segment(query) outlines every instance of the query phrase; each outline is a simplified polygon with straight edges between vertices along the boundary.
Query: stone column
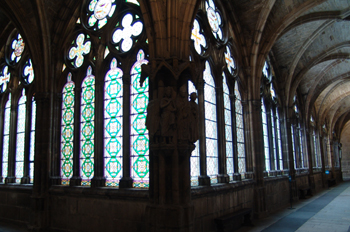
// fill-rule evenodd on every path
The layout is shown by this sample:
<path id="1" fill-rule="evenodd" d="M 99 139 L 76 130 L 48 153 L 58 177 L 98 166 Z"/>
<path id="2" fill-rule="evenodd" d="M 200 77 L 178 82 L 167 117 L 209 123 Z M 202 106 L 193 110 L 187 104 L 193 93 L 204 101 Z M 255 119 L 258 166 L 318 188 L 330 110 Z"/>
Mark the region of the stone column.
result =
<path id="1" fill-rule="evenodd" d="M 305 130 L 306 138 L 307 153 L 308 157 L 309 165 L 308 170 L 309 168 L 309 186 L 313 189 L 315 189 L 315 183 L 313 173 L 313 162 L 314 156 L 312 156 L 312 150 L 311 146 L 313 143 L 312 144 L 313 139 L 312 137 L 313 135 L 311 131 L 311 134 L 309 130 Z"/>
<path id="2" fill-rule="evenodd" d="M 192 231 L 194 220 L 194 208 L 191 202 L 190 163 L 191 152 L 195 149 L 194 143 L 198 140 L 198 127 L 193 126 L 198 122 L 198 113 L 199 109 L 196 103 L 188 101 L 187 84 L 189 77 L 185 75 L 180 75 L 179 79 L 175 79 L 169 72 L 163 70 L 153 77 L 150 78 L 150 84 L 153 88 L 153 92 L 149 95 L 154 97 L 149 102 L 146 124 L 150 137 L 150 204 L 146 207 L 146 212 L 149 232 L 188 232 Z M 154 92 L 158 93 L 158 97 Z"/>
<path id="3" fill-rule="evenodd" d="M 9 142 L 8 163 L 8 174 L 5 180 L 5 183 L 14 183 L 16 182 L 15 171 L 16 155 L 16 151 L 17 145 L 16 147 L 17 131 L 17 110 L 18 104 L 12 104 L 15 102 L 13 98 L 15 96 L 13 95 L 10 100 L 11 100 L 11 106 L 10 127 Z"/>
<path id="4" fill-rule="evenodd" d="M 209 186 L 210 184 L 210 179 L 208 175 L 207 174 L 207 170 L 206 149 L 206 137 L 205 122 L 204 101 L 204 82 L 200 81 L 197 86 L 198 97 L 199 113 L 199 142 L 200 164 L 200 168 L 199 185 L 202 186 Z"/>
<path id="5" fill-rule="evenodd" d="M 129 106 L 131 105 L 130 98 L 130 85 L 131 85 L 130 81 L 131 81 L 129 73 L 125 73 L 123 77 L 123 95 L 128 97 L 123 97 L 123 116 L 124 114 L 123 121 L 123 148 L 124 146 L 123 153 L 123 176 L 121 179 L 119 184 L 120 188 L 131 188 L 133 185 L 133 180 L 131 177 L 131 173 L 130 166 L 131 168 L 130 155 L 130 140 L 131 142 L 130 135 L 130 108 Z"/>
<path id="6" fill-rule="evenodd" d="M 218 183 L 228 183 L 229 181 L 229 176 L 227 175 L 226 154 L 226 147 L 225 126 L 225 120 L 224 109 L 223 94 L 223 90 L 222 86 L 216 88 L 217 113 L 218 137 L 218 149 L 219 155 L 218 164 L 219 168 L 218 173 Z"/>
<path id="7" fill-rule="evenodd" d="M 74 96 L 75 96 L 74 111 L 74 130 L 73 151 L 73 175 L 71 179 L 70 180 L 70 186 L 80 186 L 82 180 L 80 176 L 80 126 L 81 106 L 81 93 L 82 89 L 81 88 L 76 86 Z"/>
<path id="8" fill-rule="evenodd" d="M 104 81 L 96 78 L 95 83 L 95 132 L 94 130 L 95 135 L 94 144 L 95 148 L 94 153 L 94 176 L 91 180 L 91 186 L 92 188 L 105 186 L 106 182 L 106 179 L 104 175 L 104 108 L 103 96 L 104 90 Z"/>
<path id="9" fill-rule="evenodd" d="M 252 134 L 251 138 L 252 142 L 252 146 L 253 166 L 255 168 L 254 173 L 255 178 L 257 183 L 254 189 L 254 204 L 255 208 L 254 211 L 255 217 L 259 218 L 263 217 L 266 213 L 266 204 L 264 182 L 265 158 L 263 140 L 263 133 L 261 111 L 261 103 L 260 99 L 258 100 L 249 100 L 249 115 L 251 127 L 250 129 Z"/>
<path id="10" fill-rule="evenodd" d="M 53 95 L 53 131 L 54 129 L 53 136 L 53 146 L 54 144 L 51 163 L 50 180 L 50 184 L 53 185 L 60 185 L 61 183 L 61 150 L 61 131 L 62 127 L 61 123 L 62 119 L 62 93 L 56 93 L 54 94 Z"/>
<path id="11" fill-rule="evenodd" d="M 35 98 L 37 106 L 36 121 L 36 131 L 35 150 L 34 167 L 35 165 L 34 174 L 34 179 L 32 199 L 32 211 L 35 213 L 31 215 L 31 226 L 35 232 L 40 229 L 42 231 L 46 231 L 49 224 L 48 215 L 48 201 L 47 194 L 49 186 L 49 168 L 51 153 L 51 140 L 52 131 L 47 128 L 51 128 L 52 116 L 51 110 L 52 106 L 49 93 L 44 92 L 36 93 Z"/>

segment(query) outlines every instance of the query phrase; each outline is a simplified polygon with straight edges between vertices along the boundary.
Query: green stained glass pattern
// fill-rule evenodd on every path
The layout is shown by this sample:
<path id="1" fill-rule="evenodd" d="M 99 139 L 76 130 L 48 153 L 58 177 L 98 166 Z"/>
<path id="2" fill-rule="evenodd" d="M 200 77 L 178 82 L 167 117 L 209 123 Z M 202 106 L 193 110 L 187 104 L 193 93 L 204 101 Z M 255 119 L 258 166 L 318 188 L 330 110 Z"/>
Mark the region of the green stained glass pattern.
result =
<path id="1" fill-rule="evenodd" d="M 61 171 L 62 185 L 69 185 L 69 181 L 72 176 L 73 172 L 73 149 L 74 115 L 74 101 L 75 97 L 74 93 L 75 83 L 71 80 L 72 76 L 70 72 L 67 78 L 67 82 L 63 89 L 62 94 L 62 103 L 61 136 Z"/>
<path id="2" fill-rule="evenodd" d="M 122 148 L 122 140 L 123 132 L 122 134 L 123 120 L 123 85 L 122 80 L 123 74 L 122 70 L 117 67 L 117 60 L 113 58 L 110 65 L 110 69 L 107 73 L 105 77 L 105 88 L 104 92 L 105 98 L 104 124 L 105 128 L 104 133 L 104 145 L 105 147 L 104 152 L 105 166 L 106 186 L 118 186 L 120 180 L 122 176 L 122 157 L 123 153 Z"/>
<path id="3" fill-rule="evenodd" d="M 4 115 L 4 121 L 3 148 L 2 167 L 2 176 L 3 178 L 7 177 L 8 171 L 8 163 L 9 143 L 9 137 L 10 125 L 11 105 L 11 94 L 9 94 L 9 99 L 6 104 L 5 106 Z"/>
<path id="4" fill-rule="evenodd" d="M 15 167 L 15 171 L 16 183 L 20 183 L 23 176 L 24 160 L 24 151 L 25 131 L 25 126 L 26 104 L 25 106 L 26 100 L 26 96 L 24 95 L 24 91 L 23 89 L 23 94 L 18 103 L 18 109 L 17 130 L 17 137 L 16 148 Z"/>
<path id="5" fill-rule="evenodd" d="M 148 62 L 145 58 L 144 50 L 140 50 L 137 55 L 137 60 L 134 64 L 131 69 L 131 126 L 131 155 L 132 173 L 132 177 L 134 181 L 134 187 L 149 187 L 149 142 L 148 133 L 146 129 L 145 123 L 146 115 L 147 114 L 146 110 L 148 103 L 148 79 L 146 79 L 142 86 L 140 85 L 141 71 L 141 64 L 147 64 Z"/>
<path id="6" fill-rule="evenodd" d="M 35 135 L 36 109 L 36 102 L 33 97 L 32 100 L 32 109 L 31 124 L 30 141 L 30 145 L 29 164 L 29 169 L 30 183 L 33 183 L 34 181 L 34 160 L 35 142 Z"/>
<path id="7" fill-rule="evenodd" d="M 90 65 L 87 70 L 87 74 L 82 84 L 81 109 L 81 124 L 80 128 L 81 132 L 80 137 L 80 173 L 82 180 L 82 185 L 91 185 L 91 179 L 94 174 L 94 129 L 95 95 L 95 78 L 92 74 L 92 69 Z"/>

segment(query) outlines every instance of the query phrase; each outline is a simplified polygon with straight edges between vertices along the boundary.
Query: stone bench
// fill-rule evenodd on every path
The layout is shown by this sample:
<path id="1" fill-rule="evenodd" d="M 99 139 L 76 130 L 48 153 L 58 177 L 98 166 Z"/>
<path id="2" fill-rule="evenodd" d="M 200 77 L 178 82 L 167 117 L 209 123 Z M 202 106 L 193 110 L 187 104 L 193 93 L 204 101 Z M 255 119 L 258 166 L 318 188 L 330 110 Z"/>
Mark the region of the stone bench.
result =
<path id="1" fill-rule="evenodd" d="M 248 226 L 252 226 L 251 217 L 252 208 L 244 208 L 235 212 L 219 217 L 215 219 L 214 220 L 217 226 L 217 231 L 220 232 L 232 231 L 239 228 L 240 226 L 244 225 Z"/>
<path id="2" fill-rule="evenodd" d="M 304 187 L 300 187 L 299 190 L 300 194 L 299 198 L 302 199 L 306 199 L 306 196 L 312 196 L 311 188 L 310 186 L 306 186 Z"/>

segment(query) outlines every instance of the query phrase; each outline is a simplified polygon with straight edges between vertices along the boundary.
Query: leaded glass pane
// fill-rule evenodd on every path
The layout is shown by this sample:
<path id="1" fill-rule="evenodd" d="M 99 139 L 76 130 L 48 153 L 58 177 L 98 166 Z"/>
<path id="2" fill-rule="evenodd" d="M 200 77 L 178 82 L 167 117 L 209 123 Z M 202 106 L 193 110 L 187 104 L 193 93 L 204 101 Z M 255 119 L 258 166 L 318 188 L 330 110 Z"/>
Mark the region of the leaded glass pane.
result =
<path id="1" fill-rule="evenodd" d="M 204 47 L 205 49 L 207 45 L 205 37 L 202 33 L 201 35 L 201 30 L 199 22 L 198 23 L 197 19 L 194 19 L 194 21 L 192 31 L 191 38 L 194 42 L 194 47 L 195 49 L 198 54 L 202 54 L 202 46 L 204 51 Z"/>
<path id="2" fill-rule="evenodd" d="M 224 53 L 225 59 L 226 65 L 227 63 L 227 68 L 231 75 L 232 75 L 234 71 L 236 68 L 235 61 L 233 57 L 231 56 L 231 52 L 229 47 L 227 45 L 226 48 L 226 52 Z"/>
<path id="3" fill-rule="evenodd" d="M 119 186 L 119 181 L 122 176 L 122 158 L 123 151 L 122 142 L 123 130 L 122 132 L 123 122 L 123 85 L 122 80 L 123 74 L 122 70 L 117 67 L 117 60 L 113 58 L 110 65 L 110 69 L 107 73 L 105 77 L 105 97 L 104 124 L 105 128 L 104 145 L 105 168 L 106 184 L 108 186 Z"/>
<path id="4" fill-rule="evenodd" d="M 11 94 L 9 94 L 9 98 L 5 106 L 4 115 L 4 125 L 3 144 L 3 148 L 2 167 L 2 176 L 3 178 L 7 177 L 8 173 L 8 164 L 9 144 L 9 133 L 10 125 L 11 105 Z"/>
<path id="5" fill-rule="evenodd" d="M 209 0 L 205 2 L 205 6 L 207 13 L 207 18 L 213 34 L 215 38 L 222 40 L 222 31 L 221 27 L 222 21 L 220 14 L 217 10 L 213 0 Z"/>
<path id="6" fill-rule="evenodd" d="M 133 38 L 140 35 L 143 30 L 143 23 L 137 19 L 134 23 L 134 18 L 132 14 L 128 13 L 123 18 L 121 23 L 122 27 L 123 28 L 119 28 L 112 34 L 112 39 L 115 44 L 120 43 L 120 46 L 123 52 L 125 52 L 129 51 L 132 47 L 134 42 L 133 43 Z"/>
<path id="7" fill-rule="evenodd" d="M 0 74 L 1 74 L 0 77 L 0 88 L 1 92 L 4 92 L 6 90 L 8 82 L 10 81 L 10 74 L 8 68 L 8 66 L 5 66 Z"/>
<path id="8" fill-rule="evenodd" d="M 238 171 L 241 175 L 241 179 L 245 177 L 244 173 L 246 172 L 246 163 L 245 144 L 244 131 L 243 114 L 243 110 L 240 91 L 239 90 L 237 81 L 235 81 L 235 107 L 236 113 L 235 111 L 236 121 L 236 129 L 237 145 L 237 149 L 238 155 L 237 153 L 238 159 Z"/>
<path id="9" fill-rule="evenodd" d="M 207 173 L 211 180 L 211 183 L 217 183 L 218 165 L 218 158 L 217 135 L 217 127 L 216 104 L 216 98 L 215 85 L 213 77 L 211 73 L 211 69 L 208 61 L 206 61 L 206 67 L 204 71 L 203 76 L 205 82 L 204 89 L 205 116 L 205 126 L 206 142 L 207 164 Z"/>
<path id="10" fill-rule="evenodd" d="M 276 145 L 276 142 L 275 137 L 276 139 L 275 132 L 275 123 L 273 110 L 271 108 L 271 125 L 272 135 L 271 137 L 273 145 L 273 157 L 275 166 L 274 170 L 276 170 L 278 159 L 277 161 L 276 153 L 277 155 L 276 151 L 277 149 Z"/>
<path id="11" fill-rule="evenodd" d="M 278 151 L 279 169 L 282 170 L 283 170 L 283 163 L 282 152 L 282 148 L 281 131 L 281 123 L 278 111 L 277 112 L 277 125 L 276 123 L 277 129 L 278 145 Z"/>
<path id="12" fill-rule="evenodd" d="M 89 27 L 93 27 L 96 23 L 97 21 L 97 28 L 99 29 L 103 27 L 107 22 L 107 19 L 111 17 L 113 14 L 116 8 L 115 0 L 91 0 L 89 5 L 88 8 L 91 14 L 88 20 Z"/>
<path id="13" fill-rule="evenodd" d="M 225 126 L 225 135 L 226 153 L 226 157 L 227 173 L 229 176 L 231 181 L 233 179 L 234 167 L 234 159 L 232 131 L 232 126 L 231 107 L 230 92 L 226 81 L 226 77 L 224 73 L 223 74 L 223 92 L 224 106 Z"/>
<path id="14" fill-rule="evenodd" d="M 261 104 L 262 116 L 263 132 L 264 142 L 265 160 L 265 169 L 266 171 L 270 171 L 271 169 L 270 167 L 269 146 L 268 131 L 266 109 L 262 98 L 261 100 Z"/>
<path id="15" fill-rule="evenodd" d="M 71 47 L 69 51 L 69 55 L 68 56 L 70 60 L 74 60 L 75 59 L 74 65 L 78 68 L 83 64 L 84 60 L 84 55 L 88 54 L 90 51 L 91 47 L 91 43 L 90 41 L 86 41 L 84 44 L 85 39 L 85 35 L 81 33 L 81 34 L 78 35 L 74 43 L 75 43 L 75 46 Z"/>
<path id="16" fill-rule="evenodd" d="M 148 77 L 144 82 L 142 86 L 140 85 L 141 71 L 141 64 L 146 64 L 149 62 L 145 58 L 145 54 L 143 50 L 139 50 L 137 55 L 137 59 L 131 69 L 131 126 L 130 124 L 131 130 L 131 160 L 132 170 L 131 172 L 134 183 L 133 184 L 134 187 L 149 187 L 149 137 L 148 132 L 146 128 L 145 122 L 147 113 L 147 107 L 149 99 L 149 89 Z"/>
<path id="17" fill-rule="evenodd" d="M 87 74 L 82 84 L 81 109 L 81 118 L 80 151 L 80 173 L 82 180 L 82 185 L 91 185 L 91 179 L 94 174 L 94 130 L 95 102 L 95 78 L 92 74 L 92 69 L 89 65 L 87 72 Z"/>
<path id="18" fill-rule="evenodd" d="M 11 61 L 15 61 L 17 64 L 21 58 L 22 55 L 25 47 L 25 44 L 23 39 L 21 35 L 19 34 L 18 34 L 16 39 L 14 39 L 11 46 L 12 50 L 11 57 Z"/>
<path id="19" fill-rule="evenodd" d="M 30 142 L 30 147 L 29 162 L 30 168 L 29 173 L 30 179 L 30 183 L 33 183 L 34 179 L 34 161 L 35 143 L 35 137 L 36 119 L 36 102 L 33 97 L 32 100 L 32 110 L 31 123 Z"/>
<path id="20" fill-rule="evenodd" d="M 17 129 L 16 154 L 15 169 L 16 183 L 20 183 L 23 176 L 24 155 L 24 150 L 25 130 L 25 125 L 26 105 L 26 97 L 24 94 L 24 89 L 22 95 L 23 96 L 19 99 L 18 106 L 18 110 Z"/>
<path id="21" fill-rule="evenodd" d="M 75 96 L 74 92 L 75 84 L 71 79 L 72 77 L 70 72 L 67 78 L 67 82 L 63 89 L 62 94 L 62 108 L 61 131 L 61 171 L 62 185 L 69 185 L 70 178 L 72 177 L 73 171 L 73 149 L 74 127 L 74 102 Z"/>

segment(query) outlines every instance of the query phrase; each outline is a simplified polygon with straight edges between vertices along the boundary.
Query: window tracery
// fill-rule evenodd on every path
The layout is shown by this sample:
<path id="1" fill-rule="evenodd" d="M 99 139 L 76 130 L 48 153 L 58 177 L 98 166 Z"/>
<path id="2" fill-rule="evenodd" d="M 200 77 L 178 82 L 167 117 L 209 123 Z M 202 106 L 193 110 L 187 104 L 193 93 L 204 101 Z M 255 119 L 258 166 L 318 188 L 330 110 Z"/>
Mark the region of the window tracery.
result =
<path id="1" fill-rule="evenodd" d="M 62 74 L 63 78 L 68 78 L 62 90 L 61 152 L 60 167 L 61 185 L 92 185 L 92 181 L 96 178 L 100 184 L 110 187 L 120 187 L 120 182 L 124 179 L 132 181 L 132 187 L 149 187 L 149 157 L 148 133 L 145 126 L 145 121 L 147 113 L 146 107 L 148 103 L 148 78 L 141 81 L 141 66 L 148 63 L 146 51 L 148 47 L 141 13 L 138 1 L 112 0 L 93 0 L 82 3 L 81 23 L 77 22 L 75 32 L 72 33 L 73 43 L 66 50 L 65 62 Z M 74 143 L 77 129 L 80 131 L 80 144 Z M 77 105 L 80 105 L 80 117 L 75 116 Z M 102 137 L 96 137 L 95 133 L 102 133 Z M 74 174 L 78 166 L 80 174 Z M 96 57 L 103 57 L 103 61 L 99 61 Z M 97 47 L 105 48 L 97 51 Z"/>
<path id="2" fill-rule="evenodd" d="M 4 117 L 1 123 L 3 128 L 2 145 L 1 176 L 0 181 L 8 183 L 26 184 L 33 183 L 34 175 L 34 167 L 35 135 L 35 115 L 36 111 L 33 86 L 35 76 L 32 61 L 24 39 L 17 29 L 14 29 L 8 38 L 8 45 L 4 47 L 5 53 L 5 57 L 4 61 L 0 63 L 0 94 L 2 98 L 3 112 Z M 24 144 L 29 144 L 28 148 Z"/>

